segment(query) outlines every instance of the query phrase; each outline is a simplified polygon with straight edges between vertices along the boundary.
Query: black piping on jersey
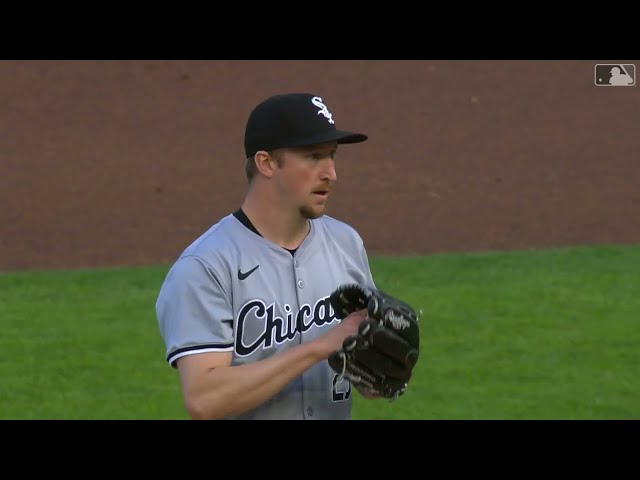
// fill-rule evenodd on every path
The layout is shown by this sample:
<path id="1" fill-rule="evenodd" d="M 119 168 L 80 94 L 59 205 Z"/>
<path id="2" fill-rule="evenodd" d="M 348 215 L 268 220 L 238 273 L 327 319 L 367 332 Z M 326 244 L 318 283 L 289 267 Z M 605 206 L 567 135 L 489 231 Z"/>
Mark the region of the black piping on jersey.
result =
<path id="1" fill-rule="evenodd" d="M 247 228 L 256 234 L 260 236 L 262 236 L 260 233 L 252 223 L 241 208 L 240 208 L 232 214 Z"/>
<path id="2" fill-rule="evenodd" d="M 244 226 L 256 234 L 262 237 L 260 233 L 252 223 L 241 208 L 240 208 L 233 213 L 233 214 Z M 290 252 L 293 257 L 297 249 L 284 249 Z"/>
<path id="3" fill-rule="evenodd" d="M 175 367 L 175 362 L 174 358 L 178 355 L 185 352 L 194 351 L 205 349 L 220 350 L 227 350 L 234 347 L 234 343 L 232 341 L 231 343 L 217 344 L 208 344 L 186 347 L 181 348 L 174 351 L 166 357 L 171 366 Z"/>

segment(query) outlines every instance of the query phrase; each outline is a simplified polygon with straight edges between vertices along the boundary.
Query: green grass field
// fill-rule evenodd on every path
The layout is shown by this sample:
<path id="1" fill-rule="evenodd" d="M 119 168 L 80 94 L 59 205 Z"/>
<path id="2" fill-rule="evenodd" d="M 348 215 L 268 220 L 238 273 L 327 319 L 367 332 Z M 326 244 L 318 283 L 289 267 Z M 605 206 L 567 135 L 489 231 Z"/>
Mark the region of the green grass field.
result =
<path id="1" fill-rule="evenodd" d="M 422 309 L 422 354 L 408 393 L 396 401 L 354 399 L 354 419 L 640 419 L 640 247 L 584 247 L 543 251 L 446 255 L 408 258 L 371 258 L 371 264 L 378 286 Z M 0 419 L 187 419 L 180 398 L 177 374 L 164 362 L 164 348 L 155 320 L 154 302 L 168 266 L 149 268 L 126 268 L 0 274 Z"/>

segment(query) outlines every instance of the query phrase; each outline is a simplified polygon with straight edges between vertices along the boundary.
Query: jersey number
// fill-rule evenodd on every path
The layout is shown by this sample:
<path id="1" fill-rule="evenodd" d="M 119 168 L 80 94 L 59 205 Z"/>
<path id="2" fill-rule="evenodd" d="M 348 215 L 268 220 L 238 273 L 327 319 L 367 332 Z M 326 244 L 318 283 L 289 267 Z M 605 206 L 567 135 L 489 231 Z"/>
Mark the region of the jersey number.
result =
<path id="1" fill-rule="evenodd" d="M 351 392 L 351 384 L 348 379 L 344 379 L 340 382 L 338 382 L 339 375 L 334 373 L 332 384 L 332 396 L 334 402 L 344 401 L 350 398 Z"/>

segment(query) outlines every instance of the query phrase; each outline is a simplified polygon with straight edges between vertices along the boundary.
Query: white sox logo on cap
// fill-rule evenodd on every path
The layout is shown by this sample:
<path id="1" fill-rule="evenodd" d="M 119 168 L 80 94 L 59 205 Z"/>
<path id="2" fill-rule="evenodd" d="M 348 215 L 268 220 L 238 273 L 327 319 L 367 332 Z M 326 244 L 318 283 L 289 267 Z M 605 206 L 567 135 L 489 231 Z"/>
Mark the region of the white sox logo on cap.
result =
<path id="1" fill-rule="evenodd" d="M 328 119 L 329 123 L 333 124 L 335 123 L 333 119 L 332 120 L 332 115 L 329 111 L 327 107 L 323 102 L 321 97 L 315 96 L 311 100 L 313 104 L 319 108 L 318 114 L 322 114 L 323 115 Z"/>

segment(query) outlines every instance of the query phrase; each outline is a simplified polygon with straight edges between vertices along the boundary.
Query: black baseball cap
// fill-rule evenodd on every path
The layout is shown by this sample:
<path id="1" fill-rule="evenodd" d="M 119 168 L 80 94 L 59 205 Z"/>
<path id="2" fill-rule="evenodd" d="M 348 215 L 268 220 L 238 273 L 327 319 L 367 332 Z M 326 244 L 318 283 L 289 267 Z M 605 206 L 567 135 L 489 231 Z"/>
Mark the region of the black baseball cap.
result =
<path id="1" fill-rule="evenodd" d="M 332 114 L 320 96 L 310 93 L 290 93 L 271 96 L 263 101 L 252 110 L 246 125 L 244 142 L 246 157 L 251 157 L 259 150 L 270 150 L 278 148 L 304 146 L 336 141 L 340 144 L 357 143 L 363 142 L 368 139 L 367 135 L 337 129 Z"/>

